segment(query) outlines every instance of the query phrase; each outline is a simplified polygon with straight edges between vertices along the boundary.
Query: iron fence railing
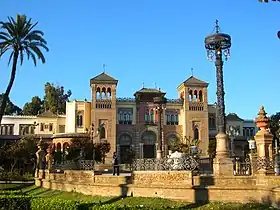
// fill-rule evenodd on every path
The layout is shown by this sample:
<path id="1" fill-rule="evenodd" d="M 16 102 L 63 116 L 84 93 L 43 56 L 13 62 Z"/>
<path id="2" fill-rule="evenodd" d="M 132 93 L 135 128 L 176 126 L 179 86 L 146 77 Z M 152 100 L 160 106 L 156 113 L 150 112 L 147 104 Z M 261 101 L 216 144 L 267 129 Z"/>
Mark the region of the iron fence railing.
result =
<path id="1" fill-rule="evenodd" d="M 182 170 L 191 171 L 198 169 L 199 164 L 197 160 L 190 156 L 189 157 L 179 158 L 163 158 L 159 159 L 155 158 L 137 159 L 134 159 L 132 163 L 132 170 L 135 171 L 178 171 Z"/>
<path id="2" fill-rule="evenodd" d="M 61 163 L 57 163 L 53 165 L 53 169 L 70 170 L 94 170 L 94 166 L 95 162 L 92 160 L 77 160 L 79 161 L 70 160 Z"/>

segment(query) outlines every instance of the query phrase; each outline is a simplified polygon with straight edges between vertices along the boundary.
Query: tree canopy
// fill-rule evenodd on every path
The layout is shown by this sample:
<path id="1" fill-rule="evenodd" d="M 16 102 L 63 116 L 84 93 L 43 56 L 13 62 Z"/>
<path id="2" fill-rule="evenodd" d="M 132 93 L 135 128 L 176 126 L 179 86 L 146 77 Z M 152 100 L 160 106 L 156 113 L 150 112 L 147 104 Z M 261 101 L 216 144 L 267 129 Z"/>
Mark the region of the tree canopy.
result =
<path id="1" fill-rule="evenodd" d="M 23 114 L 26 115 L 36 115 L 41 112 L 43 111 L 43 102 L 38 96 L 34 96 L 33 98 L 32 96 L 31 102 L 29 102 L 25 103 L 25 104 L 23 108 Z"/>
<path id="2" fill-rule="evenodd" d="M 8 17 L 8 21 L 0 21 L 0 57 L 9 52 L 10 52 L 8 63 L 9 65 L 12 60 L 12 66 L 10 79 L 6 90 L 3 95 L 2 102 L 0 108 L 0 124 L 5 111 L 10 92 L 12 88 L 15 79 L 18 61 L 19 60 L 20 65 L 23 65 L 25 55 L 29 61 L 30 57 L 36 67 L 37 59 L 45 63 L 45 58 L 41 50 L 42 48 L 48 51 L 47 43 L 45 39 L 43 38 L 44 34 L 42 31 L 34 29 L 38 23 L 33 24 L 31 18 L 27 19 L 26 15 L 19 15 L 19 13 L 16 17 L 16 21 L 13 17 Z"/>
<path id="3" fill-rule="evenodd" d="M 55 86 L 55 85 L 48 82 L 45 85 L 45 93 L 44 97 L 43 102 L 44 109 L 48 110 L 54 113 L 63 114 L 67 113 L 66 112 L 66 102 L 69 101 L 69 97 L 70 97 L 72 93 L 71 90 L 68 90 L 65 94 L 64 87 L 62 86 L 58 86 L 60 85 Z"/>
<path id="4" fill-rule="evenodd" d="M 57 85 L 47 82 L 45 85 L 45 90 L 44 88 L 45 93 L 42 100 L 39 96 L 34 96 L 31 100 L 31 101 L 26 103 L 23 108 L 23 114 L 28 115 L 36 115 L 39 113 L 43 112 L 44 110 L 48 110 L 56 114 L 65 114 L 66 112 L 66 102 L 70 100 L 69 99 L 72 93 L 69 89 L 65 94 L 64 87 L 64 86 Z"/>
<path id="5" fill-rule="evenodd" d="M 4 114 L 5 115 L 21 114 L 22 113 L 22 109 L 11 102 L 9 98 L 7 99 L 9 100 L 7 100 L 5 109 Z M 0 104 L 1 106 L 3 99 L 3 95 L 5 94 L 0 94 Z"/>

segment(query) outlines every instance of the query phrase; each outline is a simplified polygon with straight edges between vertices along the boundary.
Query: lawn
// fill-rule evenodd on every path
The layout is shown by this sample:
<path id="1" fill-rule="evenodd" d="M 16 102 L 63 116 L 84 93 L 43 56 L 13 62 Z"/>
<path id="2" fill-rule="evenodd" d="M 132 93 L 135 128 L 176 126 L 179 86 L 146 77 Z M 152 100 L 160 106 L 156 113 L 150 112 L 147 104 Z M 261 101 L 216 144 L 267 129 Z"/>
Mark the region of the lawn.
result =
<path id="1" fill-rule="evenodd" d="M 72 192 L 67 192 L 55 190 L 51 190 L 38 187 L 33 185 L 34 186 L 24 187 L 20 190 L 25 194 L 30 195 L 37 197 L 59 198 L 61 199 L 78 201 L 85 204 L 91 210 L 91 206 L 102 205 L 118 207 L 129 206 L 137 207 L 141 209 L 167 209 L 168 207 L 174 209 L 182 209 L 205 210 L 210 209 L 214 210 L 218 209 L 225 210 L 246 210 L 253 209 L 257 210 L 274 209 L 274 208 L 259 204 L 250 204 L 228 203 L 217 203 L 217 202 L 205 204 L 191 204 L 181 201 L 175 201 L 166 199 L 156 198 L 146 198 L 128 197 L 124 198 L 114 197 L 89 196 L 78 193 Z M 101 208 L 106 210 L 107 208 Z M 98 209 L 97 207 L 93 209 Z M 113 208 L 108 208 L 109 210 Z"/>

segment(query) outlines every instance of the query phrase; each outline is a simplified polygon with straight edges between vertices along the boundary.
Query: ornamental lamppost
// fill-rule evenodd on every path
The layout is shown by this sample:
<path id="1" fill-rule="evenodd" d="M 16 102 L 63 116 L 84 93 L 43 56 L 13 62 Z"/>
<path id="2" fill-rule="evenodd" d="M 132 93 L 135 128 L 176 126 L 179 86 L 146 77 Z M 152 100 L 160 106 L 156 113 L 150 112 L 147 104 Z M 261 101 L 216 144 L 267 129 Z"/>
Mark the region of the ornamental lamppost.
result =
<path id="1" fill-rule="evenodd" d="M 230 139 L 230 145 L 229 143 L 231 155 L 233 157 L 235 156 L 234 145 L 234 139 L 237 137 L 235 136 L 239 136 L 239 130 L 233 126 L 229 126 L 229 128 L 226 132 Z"/>
<path id="2" fill-rule="evenodd" d="M 155 109 L 157 110 L 158 114 L 158 131 L 159 129 L 158 141 L 157 154 L 157 158 L 162 158 L 163 154 L 165 150 L 165 145 L 163 136 L 162 121 L 162 115 L 164 108 L 165 110 L 166 104 L 166 97 L 165 99 L 162 95 L 161 97 L 155 97 L 154 96 L 153 101 L 156 106 Z"/>
<path id="3" fill-rule="evenodd" d="M 224 93 L 223 74 L 223 54 L 226 61 L 230 56 L 231 39 L 230 35 L 224 33 L 220 33 L 220 28 L 218 24 L 218 20 L 216 20 L 215 33 L 210 35 L 205 38 L 205 47 L 207 51 L 207 58 L 211 61 L 215 60 L 216 71 L 217 93 L 217 115 L 218 135 L 216 136 L 217 142 L 217 156 L 219 155 L 224 157 L 228 157 L 228 153 L 227 138 L 225 132 L 225 106 L 224 97 L 225 91 Z"/>

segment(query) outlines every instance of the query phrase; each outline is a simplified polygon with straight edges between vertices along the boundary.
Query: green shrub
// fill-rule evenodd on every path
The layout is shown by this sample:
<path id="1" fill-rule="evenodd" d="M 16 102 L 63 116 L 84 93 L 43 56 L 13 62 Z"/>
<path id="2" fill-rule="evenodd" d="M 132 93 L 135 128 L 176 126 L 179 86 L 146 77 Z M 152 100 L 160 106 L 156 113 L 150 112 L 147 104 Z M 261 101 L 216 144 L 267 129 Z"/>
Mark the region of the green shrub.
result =
<path id="1" fill-rule="evenodd" d="M 0 172 L 0 180 L 3 181 L 27 181 L 34 180 L 34 178 L 32 174 L 30 173 L 25 173 L 22 177 L 19 172 L 15 171 L 16 172 Z"/>
<path id="2" fill-rule="evenodd" d="M 67 200 L 54 198 L 33 198 L 31 201 L 31 209 L 34 210 L 78 210 L 79 208 L 79 202 L 71 200 Z"/>
<path id="3" fill-rule="evenodd" d="M 4 191 L 0 191 L 0 195 L 22 195 L 22 191 L 20 190 L 2 190 Z"/>
<path id="4" fill-rule="evenodd" d="M 31 198 L 30 196 L 14 195 L 1 195 L 0 198 L 0 209 L 3 210 L 17 210 L 30 209 L 30 202 Z"/>
<path id="5" fill-rule="evenodd" d="M 159 207 L 157 208 L 149 206 L 142 205 L 138 205 L 134 206 L 128 205 L 110 204 L 105 204 L 103 205 L 96 205 L 92 207 L 92 210 L 154 210 L 158 209 L 162 210 L 167 209 L 171 209 L 175 210 L 180 208 L 163 207 Z"/>

